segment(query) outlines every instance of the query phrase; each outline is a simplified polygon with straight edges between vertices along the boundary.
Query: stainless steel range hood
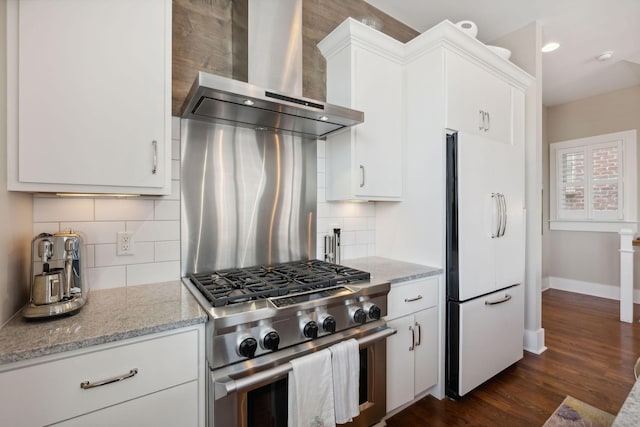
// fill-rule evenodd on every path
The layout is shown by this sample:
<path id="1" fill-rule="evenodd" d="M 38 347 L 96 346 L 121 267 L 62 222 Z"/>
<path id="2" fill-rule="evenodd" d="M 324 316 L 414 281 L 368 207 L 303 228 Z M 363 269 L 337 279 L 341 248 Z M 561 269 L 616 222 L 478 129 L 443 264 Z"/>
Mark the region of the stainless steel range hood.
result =
<path id="1" fill-rule="evenodd" d="M 258 129 L 270 129 L 291 132 L 295 134 L 319 138 L 357 124 L 363 122 L 365 116 L 362 112 L 305 98 L 292 96 L 239 81 L 200 71 L 184 104 L 182 118 L 210 121 Z"/>

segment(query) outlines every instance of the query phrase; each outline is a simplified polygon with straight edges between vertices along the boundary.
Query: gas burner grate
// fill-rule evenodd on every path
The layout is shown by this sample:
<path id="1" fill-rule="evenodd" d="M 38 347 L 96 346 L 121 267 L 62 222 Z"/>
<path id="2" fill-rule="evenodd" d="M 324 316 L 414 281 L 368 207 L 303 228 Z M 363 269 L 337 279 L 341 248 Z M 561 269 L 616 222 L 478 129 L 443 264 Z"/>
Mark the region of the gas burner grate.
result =
<path id="1" fill-rule="evenodd" d="M 335 285 L 367 280 L 371 277 L 369 273 L 347 267 L 316 260 L 310 260 L 263 266 L 258 266 L 246 268 L 238 268 L 193 274 L 189 276 L 191 280 L 205 297 L 216 307 L 266 298 L 288 295 L 335 286 Z"/>

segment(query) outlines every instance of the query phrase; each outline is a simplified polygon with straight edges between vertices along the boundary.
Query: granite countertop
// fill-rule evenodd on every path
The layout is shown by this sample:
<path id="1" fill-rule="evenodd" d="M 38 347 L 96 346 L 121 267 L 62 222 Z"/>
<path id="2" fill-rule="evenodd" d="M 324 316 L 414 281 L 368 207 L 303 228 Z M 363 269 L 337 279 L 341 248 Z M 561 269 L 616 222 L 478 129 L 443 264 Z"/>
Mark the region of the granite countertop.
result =
<path id="1" fill-rule="evenodd" d="M 87 304 L 76 315 L 44 320 L 27 320 L 19 313 L 0 329 L 0 367 L 4 364 L 120 340 L 206 322 L 207 315 L 184 285 L 179 281 L 90 291 Z"/>
<path id="2" fill-rule="evenodd" d="M 371 283 L 382 283 L 389 282 L 392 286 L 396 283 L 423 278 L 443 273 L 443 269 L 434 267 L 400 261 L 379 257 L 366 257 L 362 258 L 345 260 L 341 261 L 342 265 L 369 272 L 371 273 Z"/>
<path id="3" fill-rule="evenodd" d="M 635 427 L 640 425 L 640 381 L 636 381 L 630 392 L 617 415 L 611 427 Z"/>

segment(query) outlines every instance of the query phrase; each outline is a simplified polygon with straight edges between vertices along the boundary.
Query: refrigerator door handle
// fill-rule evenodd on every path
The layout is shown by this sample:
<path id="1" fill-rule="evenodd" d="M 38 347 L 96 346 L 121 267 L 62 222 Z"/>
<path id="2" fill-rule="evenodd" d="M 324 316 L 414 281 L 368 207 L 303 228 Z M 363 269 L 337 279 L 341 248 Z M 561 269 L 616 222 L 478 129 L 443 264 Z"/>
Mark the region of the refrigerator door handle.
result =
<path id="1" fill-rule="evenodd" d="M 499 193 L 499 196 L 502 209 L 502 227 L 499 233 L 499 237 L 505 236 L 504 235 L 506 231 L 507 221 L 507 207 L 505 195 L 503 193 Z"/>
<path id="2" fill-rule="evenodd" d="M 485 300 L 485 305 L 495 305 L 505 303 L 512 299 L 512 296 L 508 294 L 504 294 L 506 295 L 502 298 L 495 300 L 491 301 L 489 300 Z"/>
<path id="3" fill-rule="evenodd" d="M 415 331 L 414 329 L 410 324 L 409 329 L 411 332 L 411 343 L 409 347 L 409 351 L 413 351 L 415 347 Z"/>
<path id="4" fill-rule="evenodd" d="M 499 198 L 499 193 L 491 193 L 491 197 L 494 201 L 497 209 L 497 218 L 495 222 L 496 224 L 496 228 L 494 233 L 492 233 L 491 238 L 496 238 L 500 237 L 501 224 L 502 220 L 502 213 L 501 204 Z M 494 213 L 493 218 L 496 218 L 496 215 Z"/>

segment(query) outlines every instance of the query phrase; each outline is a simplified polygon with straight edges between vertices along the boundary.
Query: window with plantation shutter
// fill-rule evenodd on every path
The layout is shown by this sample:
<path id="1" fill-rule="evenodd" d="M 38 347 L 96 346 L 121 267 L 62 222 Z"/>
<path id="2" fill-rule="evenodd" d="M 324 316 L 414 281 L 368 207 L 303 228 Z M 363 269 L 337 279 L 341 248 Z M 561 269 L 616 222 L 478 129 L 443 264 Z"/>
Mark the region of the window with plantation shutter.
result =
<path id="1" fill-rule="evenodd" d="M 637 232 L 636 130 L 554 143 L 550 145 L 550 209 L 551 229 L 564 230 L 605 231 L 618 231 L 622 228 L 631 228 Z"/>

